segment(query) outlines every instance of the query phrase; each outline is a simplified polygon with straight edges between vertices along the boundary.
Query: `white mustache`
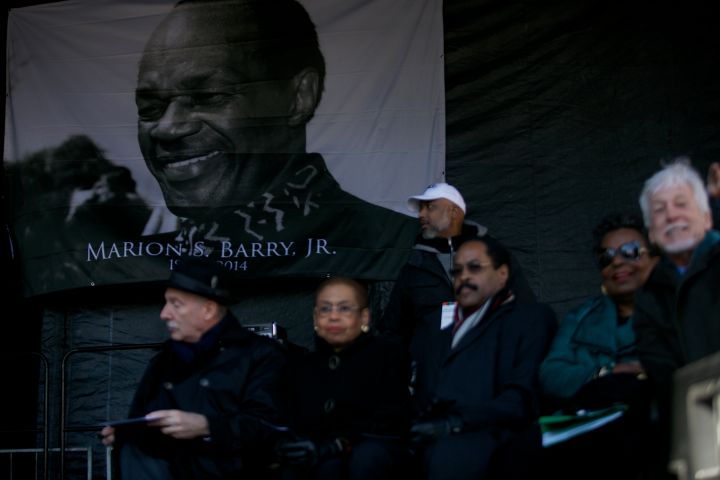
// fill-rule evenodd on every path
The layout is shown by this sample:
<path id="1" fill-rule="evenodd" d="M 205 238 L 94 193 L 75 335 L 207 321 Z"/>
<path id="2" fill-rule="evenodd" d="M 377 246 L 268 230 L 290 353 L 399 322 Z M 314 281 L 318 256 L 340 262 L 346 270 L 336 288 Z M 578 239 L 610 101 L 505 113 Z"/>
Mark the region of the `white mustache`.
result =
<path id="1" fill-rule="evenodd" d="M 690 225 L 686 222 L 675 222 L 665 227 L 662 232 L 663 235 L 666 235 L 675 229 L 681 229 L 688 228 L 689 226 Z"/>

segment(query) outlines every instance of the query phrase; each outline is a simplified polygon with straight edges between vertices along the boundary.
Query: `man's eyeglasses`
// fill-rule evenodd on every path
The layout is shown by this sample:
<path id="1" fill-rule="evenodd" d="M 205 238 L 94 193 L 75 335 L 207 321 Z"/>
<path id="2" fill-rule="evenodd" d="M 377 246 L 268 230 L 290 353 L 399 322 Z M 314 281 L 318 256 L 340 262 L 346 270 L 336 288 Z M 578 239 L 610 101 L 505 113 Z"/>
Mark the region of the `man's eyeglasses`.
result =
<path id="1" fill-rule="evenodd" d="M 491 262 L 471 262 L 465 265 L 455 265 L 448 270 L 451 277 L 455 277 L 460 276 L 465 268 L 472 274 L 476 274 L 480 273 L 483 269 L 492 265 Z"/>
<path id="2" fill-rule="evenodd" d="M 620 245 L 616 248 L 609 248 L 599 249 L 597 255 L 597 259 L 600 269 L 603 269 L 612 263 L 615 256 L 619 254 L 623 260 L 636 261 L 649 250 L 642 246 L 639 241 L 632 241 Z"/>
<path id="3" fill-rule="evenodd" d="M 366 307 L 346 305 L 346 304 L 335 305 L 329 304 L 323 304 L 325 305 L 316 306 L 315 311 L 317 315 L 325 317 L 331 315 L 334 309 L 341 316 L 348 316 L 357 311 L 361 310 Z"/>

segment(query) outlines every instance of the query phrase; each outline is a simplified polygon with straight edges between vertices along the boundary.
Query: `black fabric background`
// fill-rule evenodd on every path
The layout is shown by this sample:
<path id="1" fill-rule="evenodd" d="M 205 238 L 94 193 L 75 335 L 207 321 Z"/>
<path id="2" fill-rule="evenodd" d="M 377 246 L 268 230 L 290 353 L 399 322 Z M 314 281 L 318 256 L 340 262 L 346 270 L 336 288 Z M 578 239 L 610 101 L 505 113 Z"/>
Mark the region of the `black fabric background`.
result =
<path id="1" fill-rule="evenodd" d="M 540 299 L 551 303 L 561 315 L 599 287 L 599 277 L 590 254 L 591 231 L 605 213 L 616 210 L 639 210 L 638 197 L 644 180 L 660 167 L 660 161 L 688 154 L 704 176 L 711 161 L 719 160 L 720 67 L 716 16 L 708 3 L 661 1 L 527 1 L 523 2 L 455 0 L 444 2 L 447 126 L 447 180 L 460 188 L 469 206 L 469 216 L 489 227 L 491 233 L 510 245 L 516 253 Z"/>

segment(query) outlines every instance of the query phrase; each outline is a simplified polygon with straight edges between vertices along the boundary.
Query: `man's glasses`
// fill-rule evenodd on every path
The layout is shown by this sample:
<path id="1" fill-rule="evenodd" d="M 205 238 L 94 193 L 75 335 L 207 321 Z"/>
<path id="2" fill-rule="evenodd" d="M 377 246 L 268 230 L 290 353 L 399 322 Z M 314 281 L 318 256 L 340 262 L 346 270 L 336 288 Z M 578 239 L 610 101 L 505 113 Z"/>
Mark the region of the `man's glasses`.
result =
<path id="1" fill-rule="evenodd" d="M 609 248 L 599 249 L 597 255 L 597 259 L 600 269 L 603 269 L 612 263 L 615 256 L 619 254 L 622 259 L 630 261 L 636 261 L 649 250 L 642 246 L 639 241 L 632 241 L 622 244 L 616 248 Z"/>
<path id="2" fill-rule="evenodd" d="M 492 265 L 492 262 L 484 262 L 486 263 L 478 262 L 471 262 L 465 265 L 455 265 L 448 270 L 451 277 L 455 277 L 460 276 L 465 268 L 472 274 L 476 274 L 480 273 L 483 269 Z"/>
<path id="3" fill-rule="evenodd" d="M 316 306 L 315 309 L 316 314 L 323 317 L 330 316 L 334 309 L 341 316 L 348 316 L 352 314 L 357 311 L 361 310 L 366 307 L 353 306 L 344 304 L 337 305 L 327 304 L 323 304 L 325 305 Z"/>

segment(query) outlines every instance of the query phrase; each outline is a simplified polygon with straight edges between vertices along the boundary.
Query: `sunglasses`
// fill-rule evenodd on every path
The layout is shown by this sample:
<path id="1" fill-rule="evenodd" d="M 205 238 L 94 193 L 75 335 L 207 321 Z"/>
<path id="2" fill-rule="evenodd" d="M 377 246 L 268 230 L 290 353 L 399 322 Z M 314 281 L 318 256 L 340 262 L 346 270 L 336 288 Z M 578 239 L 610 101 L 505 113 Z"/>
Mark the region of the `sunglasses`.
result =
<path id="1" fill-rule="evenodd" d="M 612 263 L 615 256 L 619 254 L 622 259 L 630 261 L 637 261 L 644 253 L 648 252 L 648 249 L 642 246 L 639 241 L 632 241 L 620 245 L 616 248 L 609 248 L 599 249 L 597 255 L 597 259 L 600 269 L 603 269 Z"/>
<path id="2" fill-rule="evenodd" d="M 455 265 L 447 271 L 452 278 L 456 277 L 461 275 L 466 268 L 471 274 L 475 275 L 480 273 L 483 269 L 492 265 L 492 262 L 472 262 L 465 265 Z"/>

